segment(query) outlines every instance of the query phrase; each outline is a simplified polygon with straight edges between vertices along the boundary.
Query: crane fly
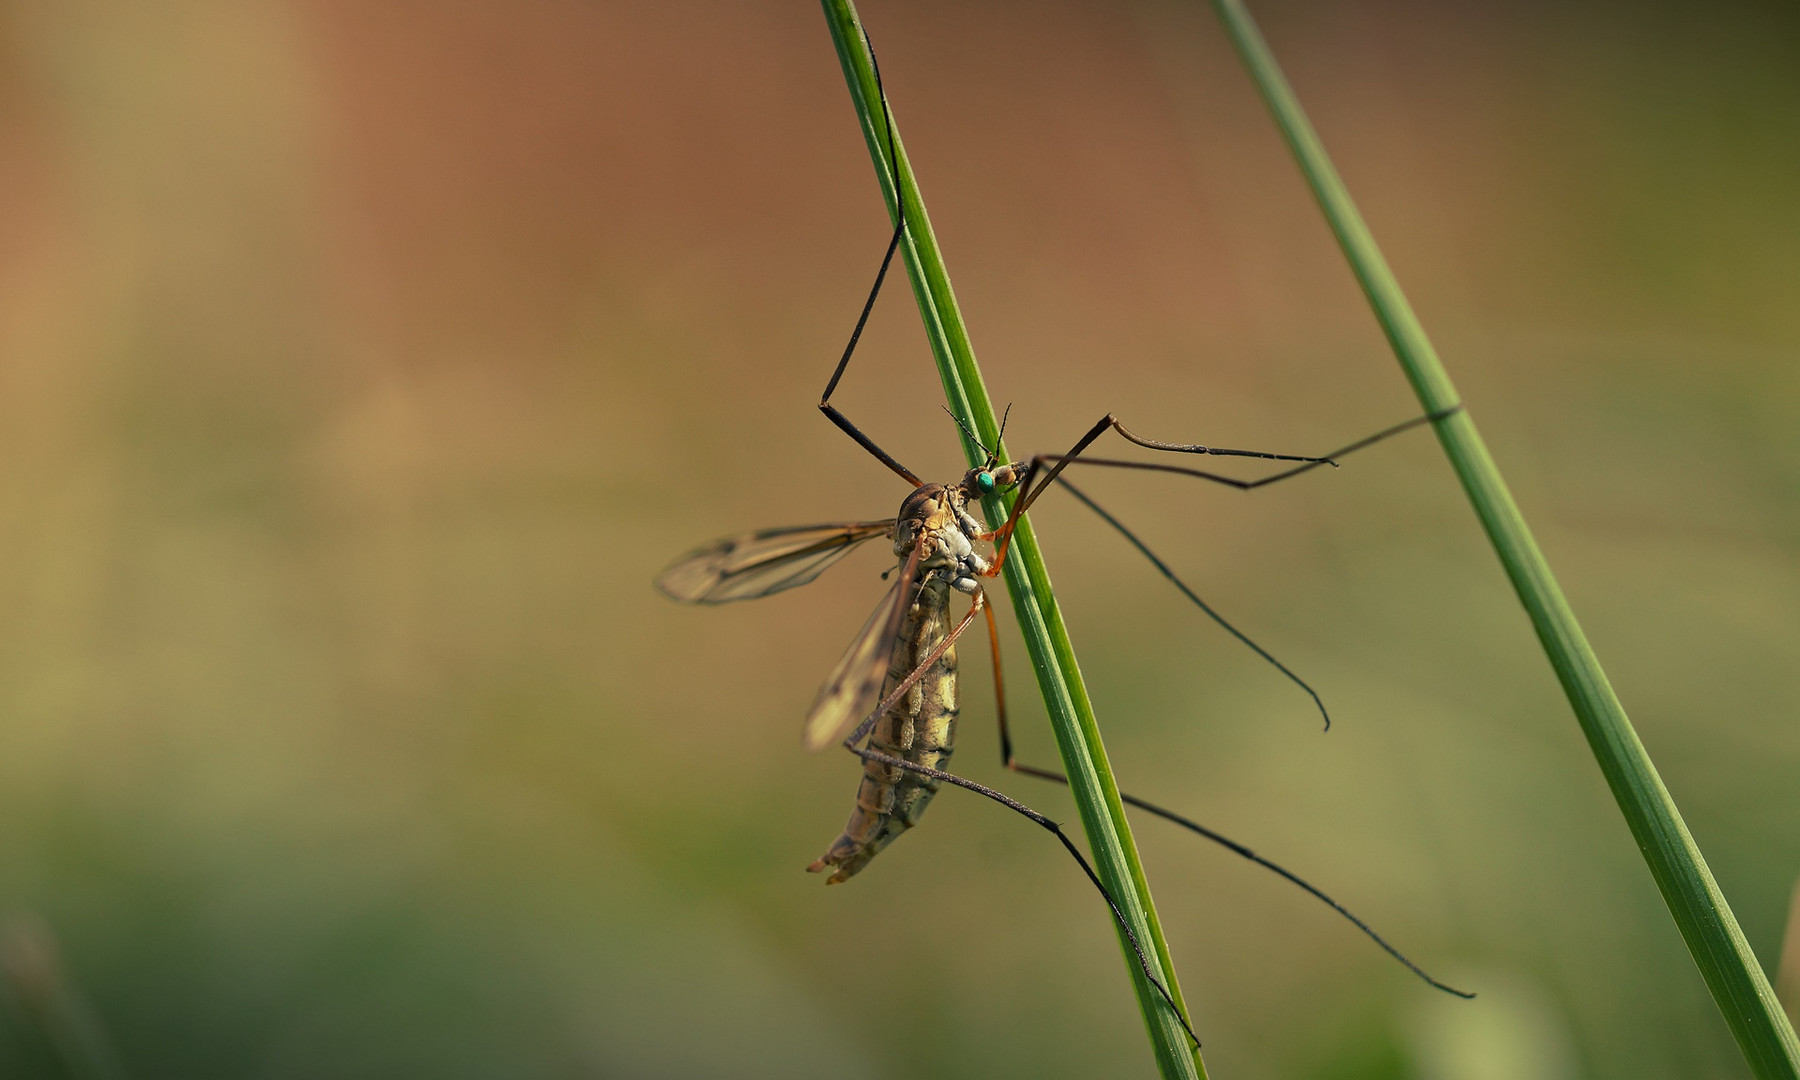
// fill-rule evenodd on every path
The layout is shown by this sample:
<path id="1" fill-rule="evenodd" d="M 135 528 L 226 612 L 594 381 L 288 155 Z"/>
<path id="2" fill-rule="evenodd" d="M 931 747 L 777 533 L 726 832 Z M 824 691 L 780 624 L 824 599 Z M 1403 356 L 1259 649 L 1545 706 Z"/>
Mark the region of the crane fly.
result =
<path id="1" fill-rule="evenodd" d="M 848 823 L 807 871 L 831 872 L 827 883 L 842 883 L 863 870 L 889 843 L 914 826 L 943 784 L 961 787 L 1006 806 L 1054 834 L 1105 900 L 1147 976 L 1195 1042 L 1199 1040 L 1161 982 L 1122 912 L 1086 858 L 1055 821 L 995 789 L 948 771 L 959 713 L 956 642 L 983 615 L 992 655 L 1002 762 L 1010 771 L 1067 784 L 1065 775 L 1016 761 L 1007 724 L 998 632 L 984 583 L 1001 573 L 1014 530 L 1025 511 L 1055 483 L 1096 513 L 1209 617 L 1311 696 L 1329 730 L 1330 716 L 1312 687 L 1215 611 L 1134 533 L 1061 473 L 1072 464 L 1173 473 L 1249 491 L 1326 466 L 1355 451 L 1451 414 L 1454 409 L 1405 421 L 1321 456 L 1292 455 L 1160 441 L 1135 434 L 1109 412 L 1067 451 L 1002 463 L 999 437 L 990 450 L 952 413 L 970 440 L 987 454 L 983 463 L 952 484 L 927 483 L 896 460 L 831 404 L 906 230 L 904 202 L 895 186 L 895 228 L 851 337 L 818 403 L 822 414 L 912 488 L 894 518 L 761 530 L 720 539 L 681 556 L 655 580 L 659 589 L 678 602 L 714 604 L 764 597 L 809 583 L 861 545 L 880 538 L 891 542 L 895 579 L 831 671 L 804 718 L 803 742 L 814 751 L 836 741 L 862 761 L 863 773 Z M 1179 813 L 1122 792 L 1125 803 L 1172 822 L 1274 872 L 1328 905 L 1429 985 L 1459 997 L 1474 997 L 1434 979 L 1338 902 L 1289 870 Z M 1138 461 L 1084 455 L 1089 446 L 1110 430 L 1138 447 L 1165 453 L 1253 459 L 1280 463 L 1273 473 L 1247 480 L 1165 461 Z M 969 510 L 984 498 L 1007 492 L 1017 495 L 1002 525 L 986 529 Z M 875 64 L 890 163 L 897 161 L 891 117 Z M 959 620 L 951 612 L 952 593 L 969 596 L 969 609 Z"/>
<path id="2" fill-rule="evenodd" d="M 974 549 L 988 535 L 967 509 L 982 493 L 1012 487 L 1012 467 L 994 470 L 990 462 L 953 485 L 921 484 L 908 495 L 894 520 L 769 530 L 722 540 L 683 557 L 657 580 L 664 592 L 679 600 L 708 603 L 762 596 L 806 583 L 861 543 L 878 538 L 888 539 L 898 560 L 897 577 L 832 670 L 804 719 L 803 738 L 809 749 L 821 749 L 855 725 L 845 742 L 853 746 L 867 737 L 871 749 L 855 808 L 845 830 L 808 870 L 834 870 L 828 881 L 839 884 L 860 871 L 880 850 L 917 821 L 935 792 L 953 751 L 958 706 L 956 640 L 981 612 L 993 617 L 981 581 L 994 567 Z M 971 596 L 968 613 L 952 628 L 949 598 L 952 590 Z M 896 762 L 904 760 L 927 771 L 909 770 Z"/>

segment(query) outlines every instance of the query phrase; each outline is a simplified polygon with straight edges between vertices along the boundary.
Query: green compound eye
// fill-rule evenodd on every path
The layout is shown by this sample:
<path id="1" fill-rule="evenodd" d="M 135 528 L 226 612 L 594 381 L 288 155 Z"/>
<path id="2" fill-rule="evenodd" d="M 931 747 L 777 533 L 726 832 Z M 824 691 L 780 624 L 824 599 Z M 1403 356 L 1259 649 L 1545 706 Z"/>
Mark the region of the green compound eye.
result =
<path id="1" fill-rule="evenodd" d="M 991 494 L 995 489 L 995 480 L 992 474 L 986 471 L 981 471 L 976 476 L 976 484 L 983 494 Z"/>

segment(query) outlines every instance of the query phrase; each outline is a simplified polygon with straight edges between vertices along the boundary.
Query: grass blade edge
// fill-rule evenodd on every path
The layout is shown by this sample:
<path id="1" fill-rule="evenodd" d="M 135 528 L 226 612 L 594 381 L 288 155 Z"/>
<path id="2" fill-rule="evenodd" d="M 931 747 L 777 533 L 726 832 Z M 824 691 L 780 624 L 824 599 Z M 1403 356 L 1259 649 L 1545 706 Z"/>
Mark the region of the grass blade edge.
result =
<path id="1" fill-rule="evenodd" d="M 1800 1080 L 1800 1044 L 1749 944 L 1623 708 L 1484 443 L 1467 408 L 1435 423 L 1439 440 L 1528 615 L 1650 871 L 1708 987 L 1755 1075 L 1764 1080 Z M 1211 0 L 1233 44 L 1279 126 L 1417 396 L 1428 412 L 1441 412 L 1460 403 L 1453 384 L 1242 0 Z"/>

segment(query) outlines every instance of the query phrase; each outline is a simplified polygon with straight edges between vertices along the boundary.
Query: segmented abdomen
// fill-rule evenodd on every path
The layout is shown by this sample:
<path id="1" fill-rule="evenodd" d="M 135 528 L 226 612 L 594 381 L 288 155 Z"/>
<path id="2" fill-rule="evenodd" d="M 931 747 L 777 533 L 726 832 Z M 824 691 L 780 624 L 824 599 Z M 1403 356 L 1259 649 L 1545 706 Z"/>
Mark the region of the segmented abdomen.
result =
<path id="1" fill-rule="evenodd" d="M 842 882 L 857 873 L 884 847 L 918 821 L 941 782 L 886 762 L 865 759 L 857 801 L 844 831 L 809 869 L 812 873 L 835 867 L 830 883 Z M 877 722 L 870 736 L 870 748 L 930 768 L 948 770 L 958 710 L 955 649 L 952 645 Z M 883 700 L 949 635 L 948 584 L 935 577 L 924 582 L 914 606 L 903 618 L 882 691 Z"/>

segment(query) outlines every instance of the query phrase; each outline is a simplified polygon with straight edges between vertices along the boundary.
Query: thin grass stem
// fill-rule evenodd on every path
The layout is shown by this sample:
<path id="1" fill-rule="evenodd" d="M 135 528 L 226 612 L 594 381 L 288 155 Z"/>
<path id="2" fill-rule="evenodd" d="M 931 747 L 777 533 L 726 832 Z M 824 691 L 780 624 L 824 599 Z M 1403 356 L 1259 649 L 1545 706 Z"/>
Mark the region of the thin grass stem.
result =
<path id="1" fill-rule="evenodd" d="M 1138 941 L 1151 943 L 1151 963 L 1185 1017 L 1187 1010 L 1083 680 L 1028 518 L 1020 519 L 1003 574 L 1046 706 L 1097 872 Z M 895 175 L 901 176 L 907 226 L 902 253 L 951 410 L 964 429 L 961 441 L 972 466 L 986 457 L 976 440 L 995 446 L 1001 433 L 916 182 L 897 131 L 892 137 L 896 161 L 888 161 L 889 134 L 865 37 L 850 0 L 821 0 L 890 215 L 897 214 Z M 1199 1052 L 1144 973 L 1125 933 L 1118 931 L 1126 969 L 1136 993 L 1158 1066 L 1164 1078 L 1204 1078 L 1205 1072 Z M 1005 520 L 1011 496 L 985 500 L 984 507 L 990 523 Z M 891 92 L 886 116 L 892 116 Z"/>
<path id="2" fill-rule="evenodd" d="M 1800 1075 L 1800 1044 L 1735 918 L 1629 720 L 1477 430 L 1472 411 L 1465 408 L 1434 423 L 1439 440 L 1528 615 L 1620 809 L 1706 983 L 1755 1075 L 1766 1080 L 1796 1080 Z M 1211 0 L 1302 170 L 1412 387 L 1428 413 L 1438 414 L 1462 401 L 1256 25 L 1241 0 Z"/>

